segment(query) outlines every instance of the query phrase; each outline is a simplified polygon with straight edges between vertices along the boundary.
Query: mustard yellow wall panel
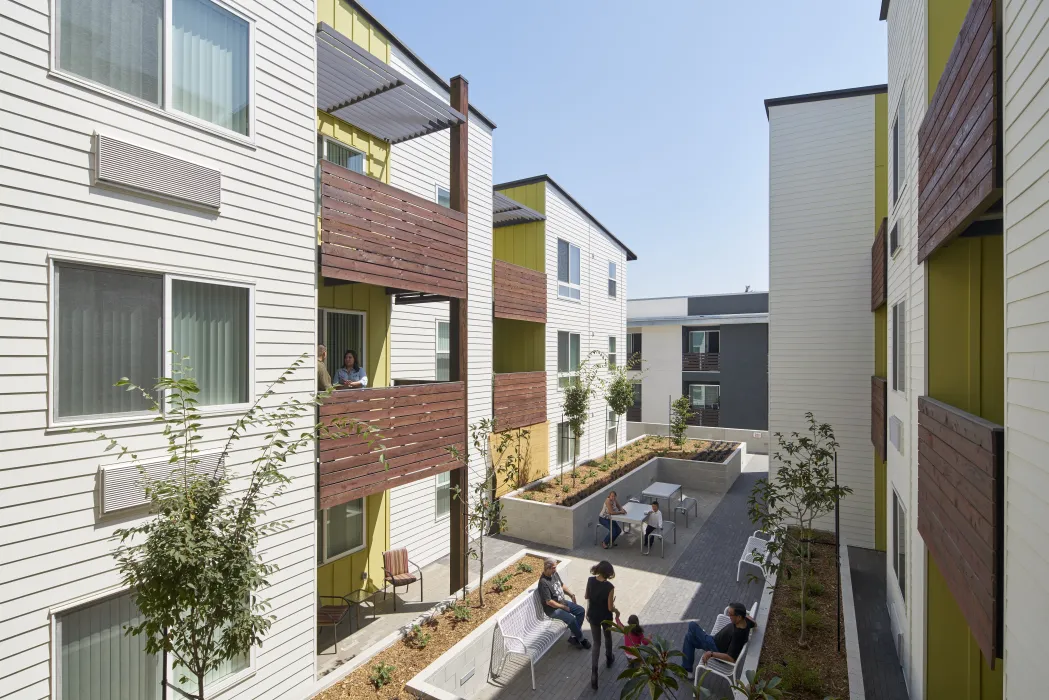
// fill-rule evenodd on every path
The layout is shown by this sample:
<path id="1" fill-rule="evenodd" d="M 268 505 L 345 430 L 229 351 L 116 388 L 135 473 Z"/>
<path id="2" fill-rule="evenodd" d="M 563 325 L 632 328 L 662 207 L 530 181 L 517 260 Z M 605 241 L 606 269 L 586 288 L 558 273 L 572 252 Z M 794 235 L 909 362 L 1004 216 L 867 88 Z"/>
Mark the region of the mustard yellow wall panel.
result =
<path id="1" fill-rule="evenodd" d="M 389 337 L 391 306 L 390 298 L 382 287 L 365 284 L 346 284 L 329 286 L 322 280 L 318 289 L 318 308 L 337 310 L 358 311 L 365 312 L 365 340 L 367 347 L 365 353 L 365 364 L 370 386 L 377 387 L 390 386 L 390 350 Z M 347 349 L 329 348 L 329 352 L 340 354 Z"/>
<path id="2" fill-rule="evenodd" d="M 875 132 L 874 136 L 875 150 L 875 210 L 874 235 L 878 230 L 882 221 L 888 214 L 888 97 L 887 93 L 880 93 L 875 95 Z"/>
<path id="3" fill-rule="evenodd" d="M 516 483 L 507 483 L 501 476 L 498 480 L 496 495 L 501 496 L 518 488 L 518 484 L 523 485 L 549 475 L 549 423 L 541 423 L 522 428 L 521 431 L 513 430 L 490 436 L 491 454 L 502 461 L 506 459 L 496 454 L 504 434 L 509 434 L 512 441 L 505 454 L 515 454 L 517 442 L 520 441 L 520 474 Z"/>
<path id="4" fill-rule="evenodd" d="M 874 356 L 875 360 L 874 365 L 874 375 L 883 378 L 887 378 L 887 355 L 888 333 L 888 304 L 883 304 L 879 309 L 874 312 L 874 329 L 875 349 Z"/>
<path id="5" fill-rule="evenodd" d="M 927 0 L 928 15 L 927 20 L 927 71 L 928 101 L 931 102 L 971 3 L 970 0 Z"/>
<path id="6" fill-rule="evenodd" d="M 497 228 L 493 229 L 493 258 L 539 271 L 545 271 L 545 222 L 532 222 L 524 224 Z M 544 214 L 546 213 L 546 185 L 543 181 L 530 184 L 499 190 L 500 193 L 521 204 Z"/>
<path id="7" fill-rule="evenodd" d="M 389 501 L 388 492 L 366 497 L 366 546 L 363 550 L 317 567 L 317 595 L 333 595 L 342 596 L 367 586 L 371 590 L 379 589 L 383 586 L 382 552 L 390 549 L 389 512 Z M 366 574 L 368 578 L 362 578 L 362 573 Z"/>
<path id="8" fill-rule="evenodd" d="M 389 183 L 389 163 L 390 147 L 389 143 L 323 111 L 318 110 L 318 131 L 324 135 L 339 141 L 365 154 L 365 174 L 377 179 L 385 183 Z"/>
<path id="9" fill-rule="evenodd" d="M 317 7 L 317 18 L 319 22 L 325 22 L 385 63 L 390 63 L 390 48 L 389 43 L 384 36 L 344 0 L 318 0 Z"/>
<path id="10" fill-rule="evenodd" d="M 495 373 L 521 372 L 545 370 L 545 324 L 509 319 L 493 318 L 493 365 Z"/>

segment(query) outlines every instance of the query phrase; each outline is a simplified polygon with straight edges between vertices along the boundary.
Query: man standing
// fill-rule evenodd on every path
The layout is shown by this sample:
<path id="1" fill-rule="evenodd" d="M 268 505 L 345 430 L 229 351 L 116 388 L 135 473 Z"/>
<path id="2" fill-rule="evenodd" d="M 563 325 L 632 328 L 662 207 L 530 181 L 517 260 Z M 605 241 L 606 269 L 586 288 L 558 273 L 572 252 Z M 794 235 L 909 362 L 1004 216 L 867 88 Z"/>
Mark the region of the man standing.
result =
<path id="1" fill-rule="evenodd" d="M 318 345 L 317 352 L 317 372 L 318 392 L 330 391 L 332 388 L 332 383 L 330 375 L 326 366 L 326 358 L 327 352 L 324 345 Z"/>
<path id="2" fill-rule="evenodd" d="M 543 572 L 538 582 L 538 591 L 544 612 L 550 617 L 564 622 L 568 627 L 570 632 L 569 643 L 584 649 L 591 649 L 591 644 L 583 635 L 581 626 L 585 616 L 585 609 L 576 603 L 576 596 L 563 583 L 556 570 L 558 562 L 552 558 L 545 558 Z"/>
<path id="3" fill-rule="evenodd" d="M 725 615 L 729 617 L 730 623 L 713 635 L 708 634 L 694 621 L 690 622 L 683 644 L 684 662 L 688 677 L 692 680 L 695 667 L 695 651 L 700 648 L 705 652 L 700 660 L 705 663 L 712 657 L 728 663 L 735 663 L 747 642 L 751 629 L 757 625 L 749 616 L 745 607 L 740 603 L 732 603 L 725 609 Z"/>

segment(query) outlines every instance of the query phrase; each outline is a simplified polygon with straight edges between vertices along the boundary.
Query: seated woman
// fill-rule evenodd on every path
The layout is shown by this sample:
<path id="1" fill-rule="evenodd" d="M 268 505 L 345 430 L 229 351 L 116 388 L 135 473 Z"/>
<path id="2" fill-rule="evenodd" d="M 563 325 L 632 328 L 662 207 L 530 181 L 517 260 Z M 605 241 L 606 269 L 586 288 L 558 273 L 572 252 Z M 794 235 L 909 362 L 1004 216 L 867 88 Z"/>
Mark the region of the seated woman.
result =
<path id="1" fill-rule="evenodd" d="M 611 520 L 611 516 L 618 515 L 626 513 L 618 501 L 616 491 L 611 491 L 603 504 L 599 517 L 600 524 L 607 528 L 609 535 L 601 544 L 604 549 L 614 545 L 617 538 L 621 532 L 621 528 L 618 522 Z"/>
<path id="2" fill-rule="evenodd" d="M 352 350 L 347 350 L 344 354 L 343 366 L 338 369 L 335 374 L 335 381 L 336 387 L 340 389 L 355 388 L 363 388 L 368 386 L 368 379 L 366 373 L 360 366 L 358 361 L 356 352 Z"/>

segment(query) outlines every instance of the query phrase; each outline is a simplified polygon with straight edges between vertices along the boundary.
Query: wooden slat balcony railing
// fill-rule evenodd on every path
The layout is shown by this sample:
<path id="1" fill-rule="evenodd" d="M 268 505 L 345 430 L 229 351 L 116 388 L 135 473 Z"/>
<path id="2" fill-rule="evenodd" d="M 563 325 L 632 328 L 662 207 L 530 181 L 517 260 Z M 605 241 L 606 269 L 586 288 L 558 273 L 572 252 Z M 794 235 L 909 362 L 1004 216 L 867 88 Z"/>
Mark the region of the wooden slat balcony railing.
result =
<path id="1" fill-rule="evenodd" d="M 642 413 L 640 405 L 635 405 L 628 408 L 626 415 L 626 420 L 629 422 L 641 422 L 641 417 Z"/>
<path id="2" fill-rule="evenodd" d="M 547 285 L 546 274 L 529 268 L 513 264 L 500 260 L 494 260 L 494 315 L 498 318 L 511 319 L 542 323 L 546 323 L 547 315 Z"/>
<path id="3" fill-rule="evenodd" d="M 919 131 L 918 186 L 919 211 L 917 260 L 920 264 L 934 251 L 957 235 L 1000 198 L 1002 172 L 1000 134 L 999 57 L 995 8 L 996 0 L 973 0 Z"/>
<path id="4" fill-rule="evenodd" d="M 871 376 L 871 438 L 874 446 L 876 458 L 880 461 L 886 461 L 887 437 L 887 415 L 886 411 L 887 395 L 887 379 L 875 376 Z"/>
<path id="5" fill-rule="evenodd" d="M 494 374 L 493 415 L 496 421 L 497 430 L 502 431 L 543 423 L 547 420 L 546 392 L 547 388 L 547 376 L 545 370 L 532 372 L 500 373 Z"/>
<path id="6" fill-rule="evenodd" d="M 693 408 L 693 416 L 686 421 L 688 425 L 696 426 L 715 427 L 719 427 L 719 409 L 701 409 Z"/>
<path id="7" fill-rule="evenodd" d="M 465 215 L 394 187 L 322 160 L 321 171 L 321 245 L 320 266 L 323 277 L 352 282 L 361 282 L 400 290 L 424 292 L 461 299 L 466 297 L 467 227 Z"/>
<path id="8" fill-rule="evenodd" d="M 937 400 L 920 396 L 918 406 L 918 529 L 943 576 L 985 658 L 991 663 L 1002 654 L 1003 526 L 1004 486 L 1002 427 Z"/>
<path id="9" fill-rule="evenodd" d="M 322 439 L 319 444 L 320 508 L 327 508 L 456 468 L 459 464 L 448 452 L 448 447 L 457 446 L 462 452 L 465 435 L 465 395 L 462 381 L 398 387 L 336 391 L 320 408 L 321 421 L 329 425 L 339 417 L 364 423 L 379 431 L 371 445 L 359 436 Z M 379 459 L 380 448 L 387 459 L 385 467 Z"/>
<path id="10" fill-rule="evenodd" d="M 720 364 L 719 359 L 719 353 L 699 353 L 685 352 L 682 357 L 682 371 L 719 371 Z"/>
<path id="11" fill-rule="evenodd" d="M 878 230 L 871 251 L 872 266 L 871 271 L 871 312 L 875 311 L 885 304 L 887 300 L 887 218 L 883 218 L 881 225 Z"/>

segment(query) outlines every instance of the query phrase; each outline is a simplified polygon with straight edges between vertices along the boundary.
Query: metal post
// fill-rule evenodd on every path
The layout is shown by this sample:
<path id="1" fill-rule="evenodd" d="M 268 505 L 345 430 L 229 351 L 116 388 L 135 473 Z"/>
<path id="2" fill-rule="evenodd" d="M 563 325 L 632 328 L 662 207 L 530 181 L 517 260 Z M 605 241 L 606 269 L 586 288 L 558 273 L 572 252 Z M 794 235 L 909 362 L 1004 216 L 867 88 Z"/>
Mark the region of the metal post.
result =
<path id="1" fill-rule="evenodd" d="M 671 445 L 671 439 L 672 417 L 672 395 L 668 395 L 668 436 L 667 450 L 669 455 Z"/>
<path id="2" fill-rule="evenodd" d="M 834 474 L 835 496 L 835 550 L 837 585 L 837 591 L 836 600 L 837 614 L 836 618 L 837 630 L 836 643 L 837 641 L 837 651 L 841 652 L 841 597 L 840 588 L 841 584 L 840 557 L 840 521 L 838 488 L 838 472 L 837 453 L 835 450 L 834 457 Z"/>

